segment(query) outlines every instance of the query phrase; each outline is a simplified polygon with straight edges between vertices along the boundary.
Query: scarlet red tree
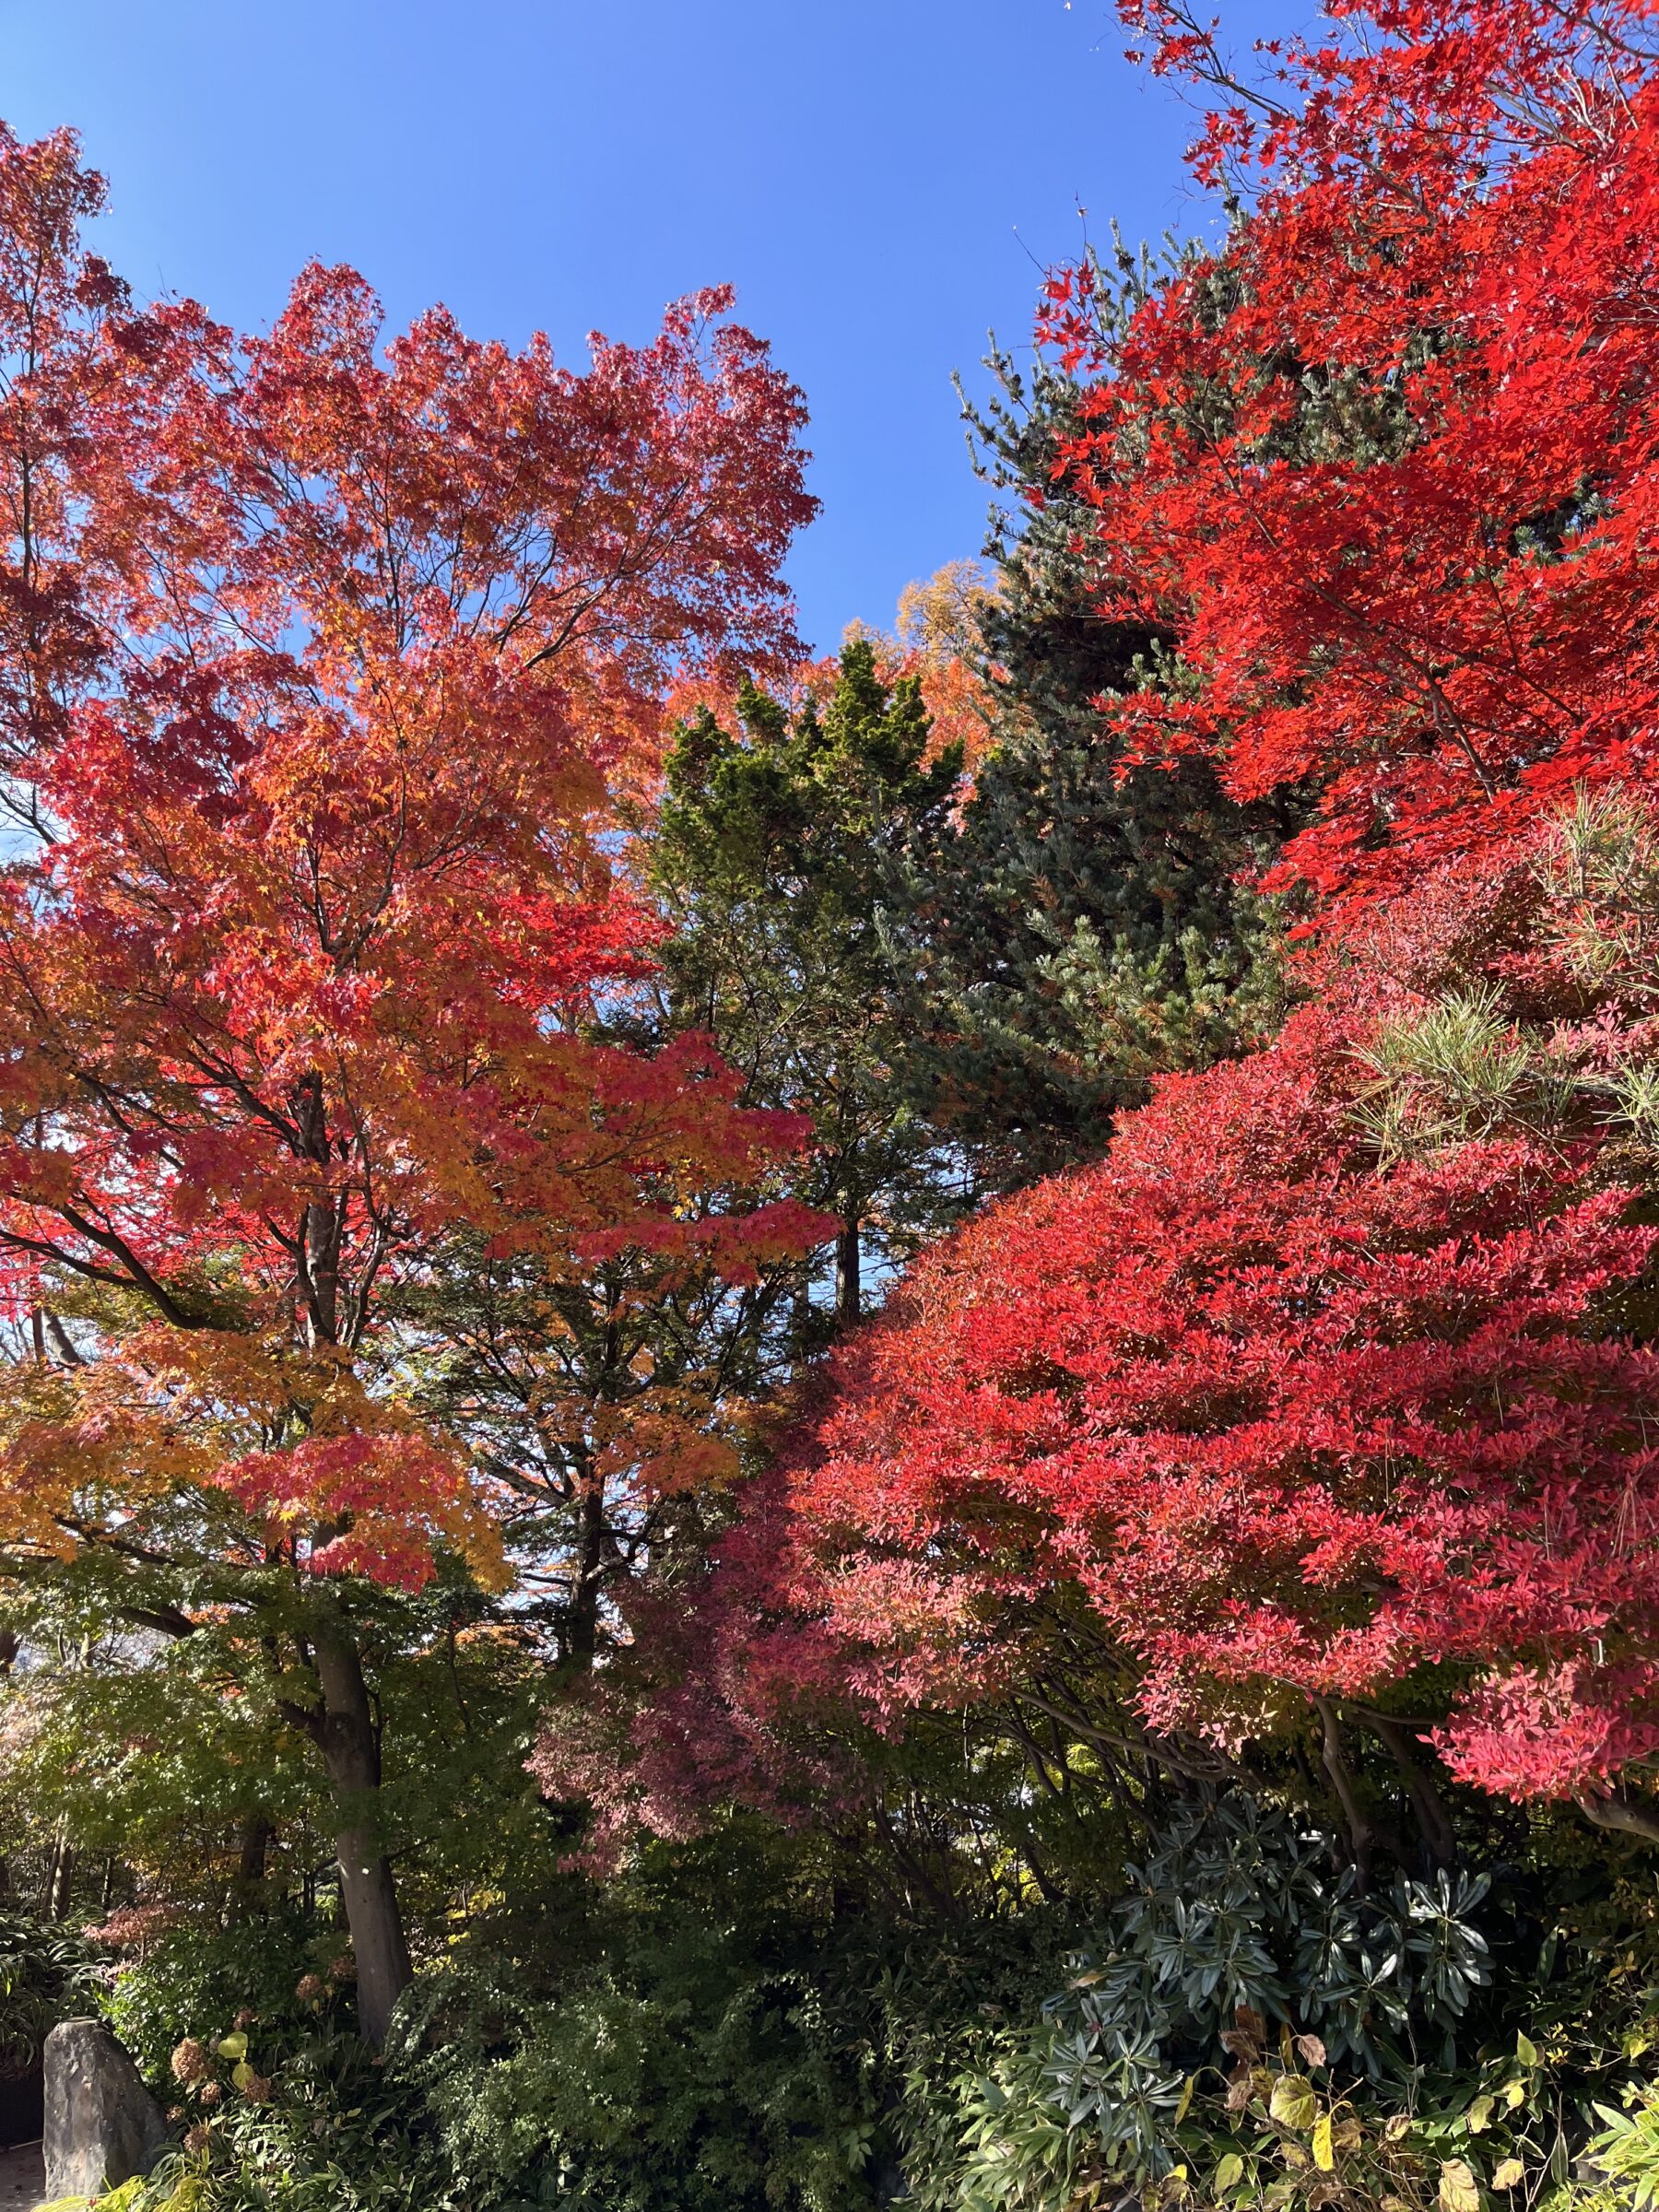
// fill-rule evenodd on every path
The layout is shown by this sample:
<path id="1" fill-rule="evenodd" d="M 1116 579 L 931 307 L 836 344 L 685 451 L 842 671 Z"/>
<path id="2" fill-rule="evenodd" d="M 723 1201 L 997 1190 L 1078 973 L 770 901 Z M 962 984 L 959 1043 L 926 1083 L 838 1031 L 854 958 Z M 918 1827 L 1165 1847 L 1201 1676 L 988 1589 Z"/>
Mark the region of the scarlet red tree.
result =
<path id="1" fill-rule="evenodd" d="M 1094 387 L 1058 470 L 1097 510 L 1100 615 L 1149 637 L 1136 679 L 1100 701 L 1102 728 L 1133 762 L 1206 752 L 1240 799 L 1290 789 L 1312 814 L 1269 881 L 1296 890 L 1320 954 L 1302 977 L 1314 1000 L 1254 1059 L 1165 1082 L 1101 1164 L 995 1208 L 925 1259 L 837 1366 L 831 1402 L 786 1465 L 781 1523 L 739 1547 L 818 1680 L 829 1636 L 847 1679 L 881 1711 L 995 1690 L 1086 1724 L 1049 1678 L 1057 1612 L 1105 1629 L 1153 1737 L 1207 1738 L 1228 1751 L 1313 1717 L 1327 1773 L 1363 1856 L 1371 1826 L 1351 1767 L 1356 1724 L 1395 1758 L 1432 1851 L 1450 1840 L 1422 1756 L 1431 1743 L 1459 1777 L 1511 1796 L 1573 1799 L 1596 1820 L 1659 1837 L 1659 1819 L 1630 1788 L 1659 1750 L 1653 1355 L 1639 1295 L 1653 1240 L 1632 1204 L 1651 1183 L 1652 887 L 1642 860 L 1659 682 L 1651 606 L 1659 372 L 1652 312 L 1659 98 L 1647 10 L 1526 0 L 1336 0 L 1324 42 L 1295 44 L 1241 79 L 1179 0 L 1137 0 L 1157 65 L 1220 90 L 1197 153 L 1199 176 L 1238 194 L 1228 236 L 1149 288 L 1124 320 L 1096 313 L 1096 271 L 1063 273 L 1049 287 L 1043 335 Z M 1575 791 L 1623 794 L 1560 827 Z"/>
<path id="2" fill-rule="evenodd" d="M 1659 676 L 1652 616 L 1652 536 L 1659 446 L 1653 345 L 1659 103 L 1649 10 L 1619 0 L 1333 0 L 1316 36 L 1267 51 L 1241 76 L 1183 0 L 1126 0 L 1123 11 L 1159 71 L 1194 81 L 1217 102 L 1196 150 L 1199 179 L 1242 195 L 1222 245 L 1193 255 L 1118 329 L 1095 313 L 1098 276 L 1088 267 L 1055 275 L 1044 310 L 1045 333 L 1090 384 L 1084 430 L 1057 465 L 1097 509 L 1101 615 L 1151 627 L 1161 644 L 1144 688 L 1103 703 L 1105 724 L 1135 759 L 1207 751 L 1241 799 L 1288 787 L 1317 794 L 1317 812 L 1275 880 L 1311 886 L 1330 908 L 1403 888 L 1426 864 L 1501 842 L 1578 784 L 1650 775 Z"/>
<path id="3" fill-rule="evenodd" d="M 638 976 L 653 930 L 615 887 L 603 840 L 610 792 L 652 736 L 659 694 L 682 667 L 777 667 L 797 657 L 777 563 L 803 519 L 800 398 L 713 291 L 677 305 L 643 349 L 596 338 L 587 371 L 467 338 L 441 309 L 384 345 L 378 302 L 350 270 L 307 269 L 269 335 L 239 339 L 187 302 L 136 312 L 76 237 L 100 192 L 65 137 L 29 147 L 0 147 L 0 324 L 6 344 L 6 744 L 13 808 L 37 833 L 0 879 L 0 1243 L 35 1349 L 9 1388 L 0 1453 L 0 1544 L 12 1572 L 94 1559 L 116 1609 L 168 1635 L 231 1628 L 280 1669 L 287 1712 L 327 1762 L 367 2031 L 381 2034 L 408 1963 L 375 1802 L 381 1752 L 355 1620 L 372 1584 L 418 1585 L 442 1545 L 501 1579 L 495 1499 L 459 1419 L 441 1423 L 411 1389 L 386 1302 L 459 1238 L 557 1281 L 629 1243 L 740 1273 L 792 1224 L 743 1201 L 794 1133 L 782 1119 L 736 1111 L 734 1083 L 695 1041 L 652 1059 L 594 1041 L 594 1006 Z"/>
<path id="4" fill-rule="evenodd" d="M 1655 1231 L 1630 1220 L 1631 1182 L 1651 1171 L 1653 1130 L 1641 1087 L 1619 1072 L 1653 1019 L 1653 833 L 1593 810 L 1503 877 L 1452 870 L 1371 941 L 1265 1053 L 1162 1086 L 1153 1105 L 1124 1122 L 1112 1158 L 996 1206 L 916 1264 L 883 1314 L 838 1355 L 827 1409 L 806 1427 L 713 1586 L 708 1650 L 644 1744 L 635 1785 L 648 1818 L 674 1819 L 689 1783 L 677 1747 L 689 1726 L 717 1745 L 714 1705 L 726 1701 L 725 1762 L 765 1766 L 767 1732 L 802 1699 L 839 1687 L 885 1725 L 924 1705 L 994 1699 L 1092 1735 L 1119 1694 L 1075 1632 L 1077 1605 L 1132 1668 L 1129 1704 L 1179 1772 L 1206 1741 L 1227 1754 L 1314 1725 L 1314 1739 L 1363 1865 L 1379 1823 L 1357 1779 L 1356 1730 L 1395 1761 L 1430 1853 L 1447 1855 L 1453 1831 L 1425 1760 L 1435 1750 L 1458 1778 L 1511 1797 L 1574 1800 L 1598 1824 L 1659 1836 L 1654 1812 L 1618 1786 L 1659 1752 L 1659 1462 L 1652 1448 L 1659 1357 L 1640 1336 Z M 1615 850 L 1643 903 L 1611 908 L 1586 881 Z"/>

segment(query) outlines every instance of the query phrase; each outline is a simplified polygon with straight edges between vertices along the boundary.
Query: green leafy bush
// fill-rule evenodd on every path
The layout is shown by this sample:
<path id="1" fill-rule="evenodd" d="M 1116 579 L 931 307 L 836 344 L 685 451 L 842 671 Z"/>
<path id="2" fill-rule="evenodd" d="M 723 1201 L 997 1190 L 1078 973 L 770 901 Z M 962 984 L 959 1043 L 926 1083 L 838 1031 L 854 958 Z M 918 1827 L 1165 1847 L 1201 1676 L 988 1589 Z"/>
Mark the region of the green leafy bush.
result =
<path id="1" fill-rule="evenodd" d="M 165 2159 L 147 2182 L 103 2203 L 123 2212 L 472 2212 L 476 2200 L 454 2194 L 445 2159 L 416 2097 L 389 2078 L 353 2032 L 323 2029 L 290 2051 L 278 2071 L 244 2094 L 228 2080 L 229 2063 L 208 2077 L 223 2093 L 210 2106 L 194 2098 L 184 2147 Z"/>
<path id="2" fill-rule="evenodd" d="M 58 2020 L 92 2008 L 97 1999 L 99 1977 L 86 1943 L 72 1930 L 20 1914 L 0 1914 L 0 2078 L 17 2078 L 37 2065 L 46 2035 Z"/>
<path id="3" fill-rule="evenodd" d="M 186 2038 L 212 2046 L 236 2028 L 252 2028 L 260 2065 L 265 2071 L 313 2039 L 322 2006 L 334 2023 L 344 2027 L 353 2016 L 351 1969 L 344 1935 L 289 1908 L 249 1916 L 218 1930 L 194 1925 L 166 1936 L 142 1960 L 120 1973 L 108 2006 L 112 2023 L 151 2084 L 170 2097 L 176 2088 L 170 2069 L 173 2049 Z"/>
<path id="4" fill-rule="evenodd" d="M 459 1968 L 423 1982 L 406 2016 L 398 2077 L 419 2088 L 455 2172 L 479 2200 L 512 2212 L 555 2204 L 598 2212 L 734 2212 L 743 2206 L 798 2206 L 809 2212 L 846 2212 L 868 2200 L 863 2178 L 875 2130 L 860 2056 L 846 2047 L 811 1976 L 745 1957 L 718 1933 L 691 1934 L 648 1973 L 596 1970 L 563 1988 L 555 2001 L 515 1994 L 498 1977 Z"/>
<path id="5" fill-rule="evenodd" d="M 1607 2177 L 1617 2202 L 1629 2205 L 1636 2212 L 1649 2212 L 1659 2204 L 1659 2085 L 1650 2084 L 1630 2090 L 1621 2110 L 1599 2103 L 1595 2109 L 1604 2125 L 1588 2146 L 1589 2161 Z"/>

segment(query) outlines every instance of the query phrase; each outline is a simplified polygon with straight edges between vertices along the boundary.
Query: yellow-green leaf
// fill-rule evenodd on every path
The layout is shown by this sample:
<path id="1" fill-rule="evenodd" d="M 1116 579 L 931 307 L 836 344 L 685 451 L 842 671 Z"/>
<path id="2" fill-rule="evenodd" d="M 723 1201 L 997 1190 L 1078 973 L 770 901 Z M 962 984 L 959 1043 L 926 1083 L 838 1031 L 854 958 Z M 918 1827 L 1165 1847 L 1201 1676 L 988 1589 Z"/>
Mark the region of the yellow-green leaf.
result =
<path id="1" fill-rule="evenodd" d="M 1518 2185 L 1524 2177 L 1524 2169 L 1522 2160 L 1512 2157 L 1501 2161 L 1493 2174 L 1493 2185 L 1498 2189 L 1508 2190 Z"/>
<path id="2" fill-rule="evenodd" d="M 1269 2103 L 1270 2115 L 1274 2120 L 1292 2128 L 1301 2130 L 1312 2127 L 1318 2116 L 1318 2099 L 1312 2084 L 1303 2077 L 1286 2073 L 1275 2081 Z"/>
<path id="3" fill-rule="evenodd" d="M 1213 2180 L 1214 2189 L 1221 2194 L 1234 2190 L 1243 2177 L 1244 2166 L 1242 2159 L 1237 2153 L 1229 2153 L 1218 2165 Z"/>
<path id="4" fill-rule="evenodd" d="M 239 2062 L 233 2069 L 231 2078 L 234 2085 L 239 2090 L 245 2090 L 249 2084 L 257 2078 L 254 2068 L 244 2059 Z"/>
<path id="5" fill-rule="evenodd" d="M 1443 2165 L 1441 2171 L 1438 2196 L 1441 2212 L 1481 2212 L 1481 2195 L 1474 2171 L 1464 2160 L 1452 2160 Z"/>
<path id="6" fill-rule="evenodd" d="M 219 2041 L 217 2047 L 218 2056 L 230 2060 L 240 2060 L 245 2057 L 248 2047 L 248 2037 L 244 2034 L 238 2032 L 228 2035 Z"/>
<path id="7" fill-rule="evenodd" d="M 1516 2079 L 1509 2084 L 1506 2090 L 1506 2101 L 1510 2109 L 1513 2110 L 1524 2103 L 1527 2093 L 1526 2085 Z"/>
<path id="8" fill-rule="evenodd" d="M 1494 2098 L 1489 2095 L 1483 2095 L 1477 2098 L 1470 2106 L 1467 2115 L 1467 2124 L 1471 2133 L 1478 2134 L 1484 2131 L 1489 2123 L 1494 2106 Z"/>
<path id="9" fill-rule="evenodd" d="M 1535 2068 L 1540 2062 L 1537 2048 L 1524 2032 L 1517 2032 L 1516 2055 L 1521 2065 Z"/>
<path id="10" fill-rule="evenodd" d="M 1335 2171 L 1335 2159 L 1333 2139 L 1333 2122 L 1327 2112 L 1320 2118 L 1314 2128 L 1312 2137 L 1312 2154 L 1315 2166 L 1322 2171 L 1330 2172 Z"/>
<path id="11" fill-rule="evenodd" d="M 1195 2077 L 1187 2077 L 1184 2081 L 1174 2116 L 1174 2123 L 1177 2126 L 1185 2119 L 1192 2105 L 1195 2086 Z"/>

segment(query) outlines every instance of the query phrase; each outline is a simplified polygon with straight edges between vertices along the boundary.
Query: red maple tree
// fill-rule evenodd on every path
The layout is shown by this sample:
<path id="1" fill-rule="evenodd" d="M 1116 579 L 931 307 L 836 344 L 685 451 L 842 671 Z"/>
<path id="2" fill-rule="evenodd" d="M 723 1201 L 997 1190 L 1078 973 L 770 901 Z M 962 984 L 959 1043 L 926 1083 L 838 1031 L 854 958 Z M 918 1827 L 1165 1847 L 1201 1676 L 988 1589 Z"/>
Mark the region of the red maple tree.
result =
<path id="1" fill-rule="evenodd" d="M 1355 1778 L 1351 1731 L 1368 1732 L 1402 1768 L 1430 1851 L 1449 1851 L 1452 1832 L 1420 1754 L 1430 1744 L 1457 1777 L 1510 1797 L 1572 1800 L 1597 1823 L 1659 1836 L 1659 1820 L 1618 1785 L 1659 1752 L 1658 1357 L 1640 1330 L 1656 1231 L 1630 1217 L 1630 1177 L 1652 1155 L 1610 1135 L 1618 1070 L 1653 1033 L 1652 930 L 1576 900 L 1556 840 L 1538 865 L 1504 873 L 1448 867 L 1406 912 L 1392 912 L 1266 1053 L 1161 1086 L 1154 1104 L 1124 1121 L 1112 1158 L 996 1205 L 916 1264 L 882 1314 L 839 1352 L 822 1411 L 804 1426 L 711 1585 L 705 1646 L 655 1723 L 632 1727 L 632 1794 L 606 1786 L 606 1813 L 674 1819 L 696 1788 L 682 1754 L 688 1729 L 764 1791 L 793 1708 L 841 1691 L 883 1726 L 922 1705 L 1009 1698 L 1090 1728 L 1068 1621 L 1077 1602 L 1134 1668 L 1133 1698 L 1153 1745 L 1204 1738 L 1230 1752 L 1314 1723 L 1317 1741 L 1362 1863 L 1376 1831 Z M 1445 1040 L 1462 1025 L 1477 1044 L 1462 1060 Z"/>
<path id="2" fill-rule="evenodd" d="M 1231 187 L 1236 218 L 1215 251 L 1193 253 L 1118 328 L 1098 315 L 1099 274 L 1088 266 L 1054 274 L 1041 331 L 1088 383 L 1082 431 L 1055 464 L 1094 506 L 1101 615 L 1152 626 L 1166 657 L 1145 688 L 1101 705 L 1130 759 L 1207 750 L 1241 798 L 1297 786 L 1318 803 L 1273 881 L 1312 887 L 1324 919 L 1408 886 L 1426 865 L 1507 841 L 1579 785 L 1651 775 L 1658 683 L 1650 551 L 1659 485 L 1653 297 L 1659 276 L 1659 101 L 1650 11 L 1637 0 L 1333 0 L 1316 35 L 1261 50 L 1241 75 L 1182 0 L 1126 0 L 1123 11 L 1159 68 L 1215 99 L 1194 156 L 1202 182 Z"/>
<path id="3" fill-rule="evenodd" d="M 1163 1085 L 1101 1163 L 999 1205 L 925 1258 L 836 1363 L 830 1392 L 732 1554 L 731 1618 L 773 1615 L 754 1666 L 703 1669 L 742 1712 L 839 1675 L 877 1715 L 992 1692 L 1045 1699 L 1054 1618 L 1081 1608 L 1131 1665 L 1143 1724 L 1237 1746 L 1314 1720 L 1359 1855 L 1371 1836 L 1347 1745 L 1357 1724 L 1402 1766 L 1433 1851 L 1450 1840 L 1414 1738 L 1465 1780 L 1510 1796 L 1573 1799 L 1596 1821 L 1659 1837 L 1659 1818 L 1625 1790 L 1659 1751 L 1659 1467 L 1650 1442 L 1659 1372 L 1639 1296 L 1654 1238 L 1633 1206 L 1655 1163 L 1631 1134 L 1653 1037 L 1652 886 L 1606 908 L 1569 882 L 1559 818 L 1579 793 L 1579 850 L 1647 815 L 1659 682 L 1652 614 L 1659 398 L 1653 312 L 1659 91 L 1647 8 L 1545 0 L 1335 0 L 1322 42 L 1294 42 L 1241 77 L 1181 0 L 1130 0 L 1158 65 L 1220 92 L 1196 151 L 1199 177 L 1236 194 L 1229 234 L 1152 286 L 1124 321 L 1100 313 L 1095 270 L 1060 273 L 1048 288 L 1041 335 L 1090 385 L 1082 429 L 1055 465 L 1092 503 L 1100 615 L 1156 633 L 1142 688 L 1100 700 L 1103 729 L 1136 760 L 1205 749 L 1241 797 L 1293 785 L 1312 810 L 1272 880 L 1299 889 L 1319 953 L 1303 971 L 1312 998 L 1266 1053 Z"/>

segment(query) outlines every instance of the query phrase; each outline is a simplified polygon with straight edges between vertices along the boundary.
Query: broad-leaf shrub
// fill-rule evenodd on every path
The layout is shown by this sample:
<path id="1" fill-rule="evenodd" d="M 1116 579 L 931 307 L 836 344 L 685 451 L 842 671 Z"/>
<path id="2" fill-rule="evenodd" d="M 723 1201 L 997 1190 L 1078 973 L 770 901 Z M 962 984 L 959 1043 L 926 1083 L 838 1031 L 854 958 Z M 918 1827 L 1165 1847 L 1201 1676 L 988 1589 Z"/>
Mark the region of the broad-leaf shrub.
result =
<path id="1" fill-rule="evenodd" d="M 23 2075 L 38 2064 L 46 2035 L 58 2020 L 91 2007 L 100 1982 L 95 1959 L 86 1943 L 71 1929 L 14 1912 L 0 1913 L 0 2082 Z"/>
<path id="2" fill-rule="evenodd" d="M 1180 2086 L 1183 2074 L 1216 2058 L 1241 2008 L 1318 2035 L 1332 2063 L 1376 2077 L 1404 2078 L 1431 2061 L 1448 2069 L 1455 2061 L 1458 2028 L 1491 1971 L 1479 1910 L 1490 1886 L 1487 1876 L 1397 1877 L 1384 1888 L 1359 1893 L 1352 1866 L 1340 1866 L 1330 1838 L 1245 1799 L 1198 1808 L 1177 1819 L 1143 1867 L 1130 1867 L 1097 1950 L 1081 1957 L 1069 1990 L 1046 2008 L 1056 2031 L 1054 2076 L 1068 2109 L 1116 2124 L 1108 2080 L 1112 2065 L 1146 2054 Z"/>
<path id="3" fill-rule="evenodd" d="M 320 2021 L 351 2021 L 353 2003 L 352 1971 L 347 1935 L 339 1922 L 311 1922 L 294 1907 L 287 1906 L 257 1912 L 216 1929 L 193 1924 L 164 1936 L 116 1975 L 108 2007 L 112 2024 L 165 2104 L 176 2101 L 180 2088 L 171 2062 L 180 2041 L 189 2038 L 210 2050 L 232 2031 L 248 2034 L 252 2059 L 268 2075 L 317 2032 Z"/>

